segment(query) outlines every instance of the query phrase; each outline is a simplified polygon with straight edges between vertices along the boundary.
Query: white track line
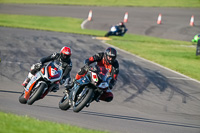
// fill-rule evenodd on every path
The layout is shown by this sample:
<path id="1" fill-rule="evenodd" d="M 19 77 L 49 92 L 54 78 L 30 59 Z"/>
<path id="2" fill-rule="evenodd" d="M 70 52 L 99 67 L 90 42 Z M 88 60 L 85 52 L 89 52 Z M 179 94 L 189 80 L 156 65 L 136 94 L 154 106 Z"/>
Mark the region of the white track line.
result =
<path id="1" fill-rule="evenodd" d="M 82 22 L 81 27 L 83 29 L 85 29 L 84 26 L 88 21 L 88 19 L 86 19 Z"/>

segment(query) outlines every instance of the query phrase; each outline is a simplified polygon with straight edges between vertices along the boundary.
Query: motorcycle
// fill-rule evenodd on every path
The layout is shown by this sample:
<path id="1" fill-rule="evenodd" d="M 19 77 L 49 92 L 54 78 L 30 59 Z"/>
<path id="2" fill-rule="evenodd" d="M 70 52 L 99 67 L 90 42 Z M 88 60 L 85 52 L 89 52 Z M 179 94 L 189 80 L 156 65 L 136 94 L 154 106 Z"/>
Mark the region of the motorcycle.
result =
<path id="1" fill-rule="evenodd" d="M 127 31 L 126 27 L 123 31 L 119 29 L 119 26 L 112 26 L 110 30 L 110 31 L 105 34 L 105 37 L 114 36 L 123 36 Z"/>
<path id="2" fill-rule="evenodd" d="M 108 71 L 105 67 L 99 67 L 95 65 L 96 66 L 90 66 L 88 71 L 85 75 L 85 76 L 78 80 L 74 81 L 74 84 L 69 93 L 66 92 L 62 98 L 59 103 L 59 108 L 62 110 L 67 110 L 71 107 L 73 107 L 73 111 L 76 112 L 77 112 L 81 111 L 84 107 L 88 107 L 94 100 L 98 102 L 101 95 L 105 91 L 108 89 L 111 78 L 108 74 L 107 75 Z"/>
<path id="3" fill-rule="evenodd" d="M 56 89 L 56 86 L 57 88 L 62 77 L 63 72 L 62 68 L 62 64 L 61 63 L 56 61 L 53 61 L 44 66 L 32 77 L 30 81 L 24 89 L 20 97 L 19 98 L 19 102 L 23 104 L 27 104 L 31 105 L 36 101 L 40 99 L 42 99 L 50 92 Z"/>

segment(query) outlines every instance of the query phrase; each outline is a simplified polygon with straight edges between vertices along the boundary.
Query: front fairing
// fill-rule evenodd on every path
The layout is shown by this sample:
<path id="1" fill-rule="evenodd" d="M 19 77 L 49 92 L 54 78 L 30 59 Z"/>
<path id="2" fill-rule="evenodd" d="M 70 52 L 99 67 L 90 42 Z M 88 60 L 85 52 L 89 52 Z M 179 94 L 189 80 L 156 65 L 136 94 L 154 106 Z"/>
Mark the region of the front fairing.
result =
<path id="1" fill-rule="evenodd" d="M 117 31 L 117 27 L 116 26 L 112 26 L 110 30 L 112 32 L 116 32 Z"/>
<path id="2" fill-rule="evenodd" d="M 78 80 L 76 82 L 81 85 L 85 85 L 90 83 L 90 79 L 87 74 L 86 76 L 85 74 L 85 76 Z"/>
<path id="3" fill-rule="evenodd" d="M 107 75 L 108 71 L 107 69 L 103 67 L 99 67 L 100 69 L 100 71 L 96 72 L 92 71 L 88 71 L 86 75 L 78 80 L 77 79 L 74 83 L 74 86 L 72 88 L 73 92 L 72 90 L 70 94 L 71 96 L 70 100 L 71 99 L 74 100 L 77 94 L 77 92 L 79 92 L 87 86 L 87 88 L 92 88 L 94 89 L 99 88 L 104 90 L 104 89 L 108 88 L 109 84 L 108 83 L 108 77 Z"/>
<path id="4" fill-rule="evenodd" d="M 37 82 L 37 80 L 41 78 L 41 76 L 40 72 L 37 72 L 31 79 L 30 81 L 26 87 L 26 89 L 24 90 L 29 91 L 29 88 Z"/>
<path id="5" fill-rule="evenodd" d="M 46 65 L 46 66 L 41 69 L 40 73 L 44 79 L 51 82 L 52 83 L 58 81 L 62 78 L 63 71 L 62 68 L 62 64 L 58 62 L 50 62 L 50 63 Z"/>
<path id="6" fill-rule="evenodd" d="M 84 88 L 84 86 L 89 85 L 90 85 L 91 81 L 89 75 L 90 74 L 86 74 L 85 76 L 80 79 L 75 81 L 74 86 L 73 85 L 72 90 L 73 90 L 70 95 L 71 96 L 70 100 L 71 99 L 74 101 L 75 98 L 77 93 L 79 90 Z"/>
<path id="7" fill-rule="evenodd" d="M 30 91 L 28 90 L 31 89 L 36 85 L 38 80 L 40 80 L 41 77 L 42 79 L 42 80 L 48 83 L 50 83 L 50 84 L 60 80 L 62 77 L 62 73 L 63 73 L 62 69 L 59 64 L 58 64 L 54 62 L 51 62 L 49 63 L 45 66 L 33 76 L 28 84 L 25 89 L 26 91 Z"/>

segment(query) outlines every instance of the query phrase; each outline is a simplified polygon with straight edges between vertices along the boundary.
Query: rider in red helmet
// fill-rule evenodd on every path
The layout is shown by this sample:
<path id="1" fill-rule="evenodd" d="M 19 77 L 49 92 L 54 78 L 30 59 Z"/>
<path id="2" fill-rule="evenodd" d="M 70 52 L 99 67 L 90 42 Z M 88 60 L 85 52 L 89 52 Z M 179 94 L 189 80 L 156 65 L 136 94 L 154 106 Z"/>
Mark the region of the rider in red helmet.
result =
<path id="1" fill-rule="evenodd" d="M 99 100 L 102 100 L 108 102 L 112 101 L 113 97 L 112 91 L 111 90 L 115 84 L 117 80 L 117 78 L 119 71 L 119 65 L 117 60 L 116 59 L 117 55 L 117 51 L 113 48 L 112 47 L 108 47 L 105 51 L 106 52 L 103 52 L 96 54 L 85 60 L 85 66 L 81 68 L 81 69 L 76 75 L 75 80 L 77 80 L 84 76 L 87 72 L 90 64 L 97 62 L 98 67 L 99 66 L 104 66 L 107 70 L 108 68 L 109 74 L 112 78 L 110 81 L 109 85 L 109 89 L 104 92 L 101 96 Z"/>
<path id="2" fill-rule="evenodd" d="M 24 82 L 21 84 L 25 87 L 26 87 L 32 77 L 40 70 L 44 63 L 46 63 L 52 61 L 57 61 L 61 62 L 63 71 L 62 80 L 60 82 L 61 86 L 67 79 L 67 82 L 70 78 L 70 72 L 72 68 L 72 62 L 70 56 L 71 58 L 71 53 L 72 53 L 70 48 L 65 46 L 61 49 L 60 53 L 56 53 L 56 52 L 46 57 L 40 59 L 40 62 L 32 65 L 31 70 L 28 75 Z M 52 91 L 56 92 L 59 88 L 59 86 L 58 86 Z"/>

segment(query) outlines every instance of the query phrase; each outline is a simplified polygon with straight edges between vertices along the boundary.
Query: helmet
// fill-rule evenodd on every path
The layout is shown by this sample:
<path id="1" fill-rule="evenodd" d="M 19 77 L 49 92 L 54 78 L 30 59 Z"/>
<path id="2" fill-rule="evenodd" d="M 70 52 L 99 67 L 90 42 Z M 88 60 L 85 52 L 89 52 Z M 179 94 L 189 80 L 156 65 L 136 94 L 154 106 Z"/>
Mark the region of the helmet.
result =
<path id="1" fill-rule="evenodd" d="M 104 54 L 105 52 L 105 60 L 108 62 L 106 63 L 113 64 L 117 56 L 117 52 L 114 48 L 110 47 L 109 47 L 105 50 Z"/>
<path id="2" fill-rule="evenodd" d="M 122 22 L 120 22 L 119 25 L 122 26 L 125 24 Z"/>
<path id="3" fill-rule="evenodd" d="M 62 62 L 63 61 L 68 61 L 71 55 L 71 49 L 68 47 L 64 46 L 61 50 L 60 53 Z"/>

